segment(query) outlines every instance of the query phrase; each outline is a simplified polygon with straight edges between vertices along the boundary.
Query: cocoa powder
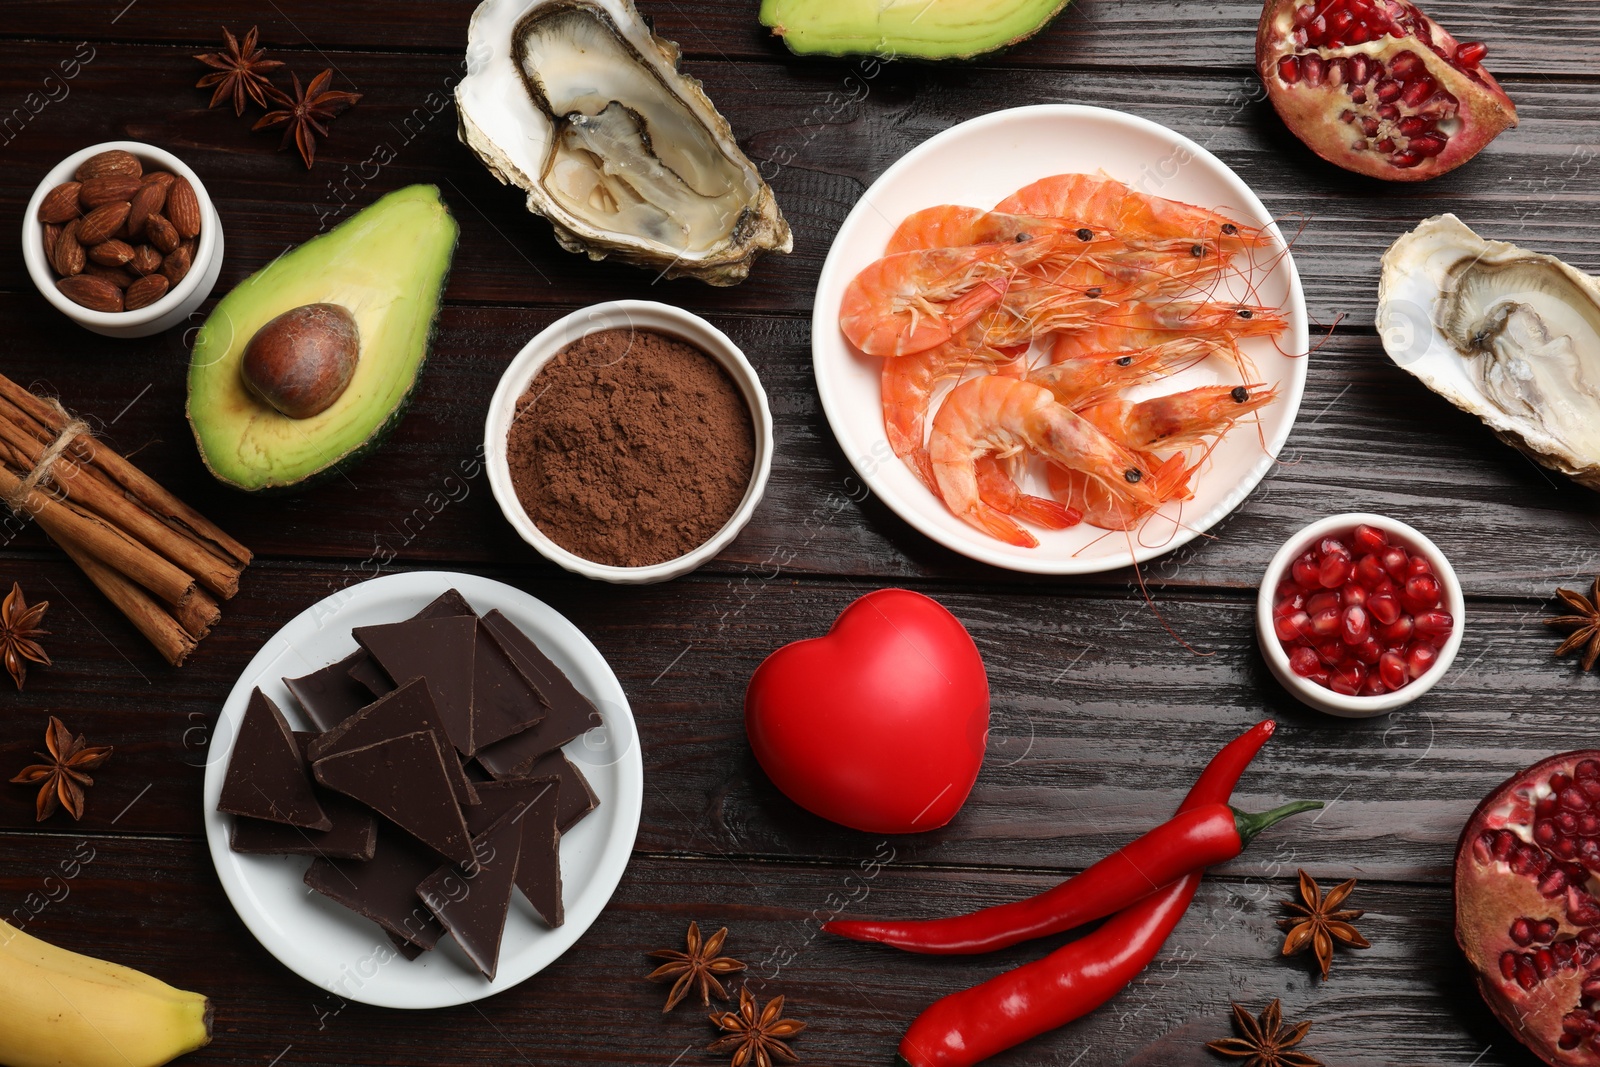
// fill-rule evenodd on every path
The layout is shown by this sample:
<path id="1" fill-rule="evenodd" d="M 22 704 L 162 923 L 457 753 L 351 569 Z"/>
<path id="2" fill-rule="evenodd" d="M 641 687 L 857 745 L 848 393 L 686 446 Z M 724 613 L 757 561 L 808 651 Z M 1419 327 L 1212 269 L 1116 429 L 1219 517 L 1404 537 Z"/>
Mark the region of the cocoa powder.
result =
<path id="1" fill-rule="evenodd" d="M 507 443 L 507 457 L 517 498 L 539 529 L 560 546 L 587 560 L 613 566 L 646 566 L 679 557 L 709 540 L 737 510 L 752 476 L 755 453 L 753 421 L 743 395 L 724 369 L 703 351 L 679 339 L 649 331 L 616 328 L 589 334 L 561 351 L 537 374 L 520 400 Z"/>

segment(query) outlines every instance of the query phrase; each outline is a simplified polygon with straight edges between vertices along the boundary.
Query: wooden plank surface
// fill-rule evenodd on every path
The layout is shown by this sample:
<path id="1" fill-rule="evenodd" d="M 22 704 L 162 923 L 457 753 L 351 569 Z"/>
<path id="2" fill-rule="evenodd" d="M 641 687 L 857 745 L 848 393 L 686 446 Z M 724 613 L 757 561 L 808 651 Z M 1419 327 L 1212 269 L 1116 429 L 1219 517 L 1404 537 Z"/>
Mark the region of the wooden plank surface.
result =
<path id="1" fill-rule="evenodd" d="M 21 914 L 33 932 L 215 995 L 219 1038 L 194 1064 L 703 1063 L 711 1031 L 687 1006 L 663 1020 L 643 952 L 677 943 L 688 920 L 733 928 L 729 948 L 810 1027 L 795 1044 L 807 1063 L 882 1064 L 920 1007 L 1063 940 L 971 960 L 909 958 L 819 936 L 816 924 L 848 899 L 853 914 L 934 915 L 1015 898 L 1056 883 L 1167 815 L 1210 753 L 1258 717 L 1276 717 L 1281 731 L 1240 786 L 1242 807 L 1305 795 L 1333 801 L 1325 814 L 1286 825 L 1213 875 L 1154 967 L 1103 1011 L 994 1063 L 1183 1067 L 1217 1062 L 1200 1045 L 1227 1032 L 1227 1004 L 1282 998 L 1289 1017 L 1315 1020 L 1307 1050 L 1332 1064 L 1532 1064 L 1483 1010 L 1452 940 L 1449 866 L 1460 825 L 1484 791 L 1541 754 L 1587 744 L 1600 679 L 1553 660 L 1544 616 L 1556 584 L 1581 588 L 1600 567 L 1598 498 L 1535 467 L 1390 364 L 1372 330 L 1378 254 L 1421 217 L 1452 210 L 1480 229 L 1600 271 L 1600 91 L 1594 78 L 1600 16 L 1591 4 L 1448 0 L 1428 7 L 1463 39 L 1485 39 L 1523 120 L 1466 169 L 1419 187 L 1387 187 L 1328 168 L 1297 143 L 1262 100 L 1252 74 L 1253 3 L 1077 0 L 1045 34 L 1005 54 L 954 67 L 798 60 L 757 27 L 749 0 L 640 0 L 768 174 L 797 236 L 793 255 L 764 260 L 744 286 L 721 290 L 570 256 L 457 141 L 450 102 L 472 3 L 278 2 L 247 14 L 202 0 L 0 0 L 0 218 L 14 235 L 37 178 L 70 150 L 124 136 L 172 148 L 201 173 L 221 212 L 229 246 L 218 295 L 275 256 L 393 187 L 435 181 L 464 229 L 432 358 L 407 418 L 382 449 L 346 477 L 303 494 L 266 501 L 224 491 L 201 469 L 181 412 L 190 332 L 112 343 L 69 329 L 34 291 L 15 254 L 0 257 L 1 370 L 60 396 L 154 475 L 258 549 L 260 561 L 188 667 L 169 670 L 35 529 L 0 528 L 0 577 L 50 601 L 52 667 L 36 669 L 0 718 L 0 771 L 30 762 L 48 713 L 116 749 L 81 822 L 33 823 L 29 789 L 0 788 L 0 916 Z M 1044 582 L 985 568 L 932 545 L 864 491 L 829 430 L 810 375 L 810 302 L 832 235 L 872 181 L 901 154 L 943 128 L 994 109 L 1043 102 L 1087 103 L 1135 112 L 1195 138 L 1236 170 L 1289 228 L 1313 318 L 1332 332 L 1309 358 L 1307 398 L 1280 465 L 1214 535 L 1143 568 L 1153 608 L 1131 572 Z M 413 1014 L 336 1003 L 274 962 L 233 915 L 204 853 L 199 792 L 217 707 L 265 638 L 313 601 L 369 573 L 452 568 L 504 580 L 547 601 L 590 636 L 617 672 L 637 718 L 647 784 L 638 846 L 614 902 L 571 952 L 526 985 L 473 1007 Z M 620 296 L 660 299 L 703 312 L 751 355 L 772 401 L 778 444 L 771 485 L 753 524 L 698 574 L 660 587 L 620 588 L 582 581 L 541 562 L 505 525 L 476 463 L 485 404 L 509 358 L 541 327 L 575 307 Z M 741 704 L 750 671 L 779 644 L 820 633 L 855 595 L 892 583 L 934 595 L 968 625 L 987 663 L 995 702 L 990 748 L 972 800 L 946 829 L 887 842 L 807 816 L 776 792 L 748 753 Z M 1419 525 L 1452 557 L 1469 595 L 1467 638 L 1452 676 L 1415 708 L 1361 723 L 1329 719 L 1296 705 L 1265 671 L 1252 631 L 1253 588 L 1276 546 L 1305 521 L 1345 508 L 1378 510 Z M 313 172 L 230 113 L 206 110 L 193 55 L 248 18 L 303 78 L 327 65 L 364 101 L 336 123 Z M 1372 951 L 1342 954 L 1328 984 L 1312 980 L 1308 959 L 1279 960 L 1275 920 L 1298 865 L 1327 880 L 1355 876 Z M 48 878 L 81 846 L 96 856 L 62 893 Z M 861 864 L 893 854 L 868 880 Z"/>

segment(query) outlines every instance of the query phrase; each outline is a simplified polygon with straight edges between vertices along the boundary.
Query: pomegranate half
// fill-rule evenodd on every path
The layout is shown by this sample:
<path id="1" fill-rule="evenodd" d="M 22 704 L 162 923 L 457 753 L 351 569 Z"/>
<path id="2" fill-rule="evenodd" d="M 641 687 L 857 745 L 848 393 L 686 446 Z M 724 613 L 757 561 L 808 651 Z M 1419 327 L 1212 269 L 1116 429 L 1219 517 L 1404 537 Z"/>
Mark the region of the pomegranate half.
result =
<path id="1" fill-rule="evenodd" d="M 1462 44 L 1407 0 L 1267 0 L 1259 23 L 1256 46 L 1257 70 L 1277 111 L 1296 136 L 1321 157 L 1351 171 L 1387 180 L 1418 181 L 1438 176 L 1464 164 L 1507 127 L 1517 125 L 1516 107 L 1481 64 L 1488 49 L 1481 43 Z"/>
<path id="2" fill-rule="evenodd" d="M 1600 902 L 1594 895 L 1600 873 L 1600 749 L 1554 755 L 1511 777 L 1480 803 L 1463 831 L 1455 863 L 1456 936 L 1490 1008 L 1513 1035 L 1547 1063 L 1561 1067 L 1600 1066 Z"/>

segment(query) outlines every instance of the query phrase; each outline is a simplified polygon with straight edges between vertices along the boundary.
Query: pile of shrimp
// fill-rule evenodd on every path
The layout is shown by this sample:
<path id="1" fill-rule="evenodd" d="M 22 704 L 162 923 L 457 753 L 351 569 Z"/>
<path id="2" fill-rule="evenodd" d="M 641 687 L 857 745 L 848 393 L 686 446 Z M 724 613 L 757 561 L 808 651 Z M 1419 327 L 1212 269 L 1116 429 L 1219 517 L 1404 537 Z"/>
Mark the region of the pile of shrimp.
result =
<path id="1" fill-rule="evenodd" d="M 1021 524 L 1059 530 L 1084 521 L 1107 530 L 1129 530 L 1169 502 L 1193 498 L 1192 482 L 1206 455 L 1237 422 L 1275 400 L 1276 388 L 1259 382 L 1240 340 L 1278 335 L 1287 325 L 1276 309 L 1212 298 L 1236 258 L 1268 246 L 1268 233 L 1209 210 L 1138 192 L 1105 176 L 1062 174 L 1027 185 L 989 211 L 949 204 L 917 212 L 900 223 L 882 257 L 854 277 L 841 300 L 840 324 L 847 341 L 865 355 L 883 358 L 881 385 L 885 430 L 893 451 L 954 514 L 978 529 L 1018 547 L 1036 548 L 1039 540 Z M 1211 357 L 1231 360 L 1241 384 L 1207 386 L 1134 402 L 1124 390 L 1161 380 Z M 1045 461 L 1050 498 L 1026 494 L 1018 480 L 1030 457 Z M 949 380 L 956 382 L 933 412 L 935 391 Z"/>

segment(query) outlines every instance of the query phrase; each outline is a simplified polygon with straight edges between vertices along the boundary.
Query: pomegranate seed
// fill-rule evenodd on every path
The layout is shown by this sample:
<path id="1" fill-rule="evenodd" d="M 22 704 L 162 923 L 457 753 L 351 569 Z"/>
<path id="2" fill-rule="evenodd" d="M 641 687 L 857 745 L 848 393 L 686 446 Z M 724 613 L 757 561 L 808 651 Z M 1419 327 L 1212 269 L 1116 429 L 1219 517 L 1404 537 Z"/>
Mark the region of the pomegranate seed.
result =
<path id="1" fill-rule="evenodd" d="M 1365 524 L 1356 526 L 1351 536 L 1351 541 L 1354 551 L 1365 554 L 1371 554 L 1381 551 L 1388 543 L 1387 536 L 1380 530 L 1375 527 Z M 1363 59 L 1366 57 L 1362 56 L 1356 58 Z"/>
<path id="2" fill-rule="evenodd" d="M 1291 569 L 1294 579 L 1300 586 L 1310 589 L 1320 587 L 1319 580 L 1320 566 L 1313 552 L 1308 551 L 1296 559 Z"/>
<path id="3" fill-rule="evenodd" d="M 1273 610 L 1274 617 L 1280 617 L 1293 614 L 1304 609 L 1305 605 L 1305 598 L 1303 594 L 1296 593 L 1295 595 L 1281 599 L 1276 604 Z"/>
<path id="4" fill-rule="evenodd" d="M 1575 766 L 1575 778 L 1581 781 L 1592 780 L 1600 780 L 1600 762 L 1592 759 L 1586 759 L 1581 761 Z"/>
<path id="5" fill-rule="evenodd" d="M 1380 124 L 1377 119 L 1371 116 L 1367 116 L 1361 119 L 1361 127 L 1365 135 L 1370 138 L 1376 136 L 1380 128 Z"/>
<path id="6" fill-rule="evenodd" d="M 1398 126 L 1399 132 L 1408 137 L 1414 137 L 1428 129 L 1430 122 L 1418 116 L 1408 116 L 1400 120 Z"/>
<path id="7" fill-rule="evenodd" d="M 1347 645 L 1358 645 L 1369 639 L 1371 630 L 1369 618 L 1366 609 L 1357 605 L 1344 609 L 1341 621 L 1341 639 Z"/>
<path id="8" fill-rule="evenodd" d="M 1409 51 L 1403 51 L 1391 60 L 1389 68 L 1392 75 L 1400 81 L 1411 81 L 1416 74 L 1425 70 L 1425 65 L 1422 59 L 1414 53 Z"/>
<path id="9" fill-rule="evenodd" d="M 1340 121 L 1349 124 L 1354 123 L 1356 116 L 1352 110 L 1346 109 L 1340 113 Z"/>
<path id="10" fill-rule="evenodd" d="M 1347 663 L 1336 668 L 1331 672 L 1329 686 L 1334 692 L 1349 696 L 1358 695 L 1365 681 L 1366 675 L 1365 668 L 1358 663 Z"/>
<path id="11" fill-rule="evenodd" d="M 1406 664 L 1409 675 L 1412 679 L 1421 678 L 1434 664 L 1437 660 L 1438 651 L 1428 645 L 1420 643 L 1412 643 L 1406 651 Z"/>
<path id="12" fill-rule="evenodd" d="M 1593 837 L 1600 833 L 1600 816 L 1591 812 L 1587 812 L 1577 819 L 1576 832 L 1585 837 Z"/>
<path id="13" fill-rule="evenodd" d="M 1315 613 L 1310 616 L 1310 627 L 1313 635 L 1321 637 L 1328 637 L 1338 633 L 1341 621 L 1341 611 L 1336 607 L 1331 607 Z"/>
<path id="14" fill-rule="evenodd" d="M 1376 672 L 1369 673 L 1361 689 L 1360 696 L 1381 696 L 1390 691 Z"/>
<path id="15" fill-rule="evenodd" d="M 1415 555 L 1408 558 L 1406 576 L 1429 575 L 1433 574 L 1431 565 L 1427 559 L 1419 555 Z"/>
<path id="16" fill-rule="evenodd" d="M 1399 651 L 1390 650 L 1382 653 L 1379 660 L 1378 672 L 1389 689 L 1396 690 L 1401 688 L 1410 680 L 1404 657 Z"/>
<path id="17" fill-rule="evenodd" d="M 1541 817 L 1553 817 L 1557 809 L 1557 803 L 1554 795 L 1546 795 L 1538 800 L 1535 806 L 1536 813 Z"/>
<path id="18" fill-rule="evenodd" d="M 1379 639 L 1387 645 L 1397 649 L 1401 648 L 1412 638 L 1414 626 L 1412 616 L 1402 614 L 1395 622 L 1379 627 L 1376 632 Z"/>
<path id="19" fill-rule="evenodd" d="M 1500 966 L 1503 976 L 1509 980 L 1513 978 L 1515 974 L 1515 970 L 1517 954 L 1509 950 L 1503 952 L 1500 958 Z"/>
<path id="20" fill-rule="evenodd" d="M 1406 570 L 1409 560 L 1408 555 L 1403 548 L 1396 546 L 1389 546 L 1380 555 L 1380 561 L 1384 569 L 1390 577 L 1398 581 L 1406 577 Z"/>
<path id="21" fill-rule="evenodd" d="M 1396 145 L 1392 138 L 1385 138 L 1376 142 L 1375 147 L 1381 152 L 1388 153 L 1394 151 Z"/>
<path id="22" fill-rule="evenodd" d="M 1402 169 L 1407 169 L 1419 165 L 1422 161 L 1423 157 L 1417 153 L 1408 149 L 1394 154 L 1390 158 L 1390 162 L 1395 166 Z"/>
<path id="23" fill-rule="evenodd" d="M 1401 617 L 1401 607 L 1397 599 L 1392 595 L 1381 593 L 1375 593 L 1369 597 L 1365 605 L 1375 621 L 1381 626 L 1389 626 Z"/>
<path id="24" fill-rule="evenodd" d="M 1353 26 L 1347 35 L 1348 44 L 1359 44 L 1364 43 L 1372 38 L 1371 31 L 1364 25 L 1358 24 Z"/>
<path id="25" fill-rule="evenodd" d="M 1316 15 L 1316 7 L 1310 3 L 1296 8 L 1293 17 L 1293 25 L 1297 26 L 1303 26 L 1309 23 Z"/>
<path id="26" fill-rule="evenodd" d="M 1279 78 L 1286 83 L 1291 84 L 1297 83 L 1301 80 L 1302 74 L 1300 59 L 1296 56 L 1286 56 L 1280 59 L 1277 70 Z"/>
<path id="27" fill-rule="evenodd" d="M 1310 624 L 1310 617 L 1303 610 L 1290 615 L 1277 617 L 1274 622 L 1275 632 L 1279 639 L 1286 644 L 1291 644 L 1299 640 L 1304 630 Z"/>
<path id="28" fill-rule="evenodd" d="M 1403 90 L 1399 83 L 1386 77 L 1379 79 L 1374 87 L 1375 93 L 1379 102 L 1390 103 L 1398 99 Z"/>
<path id="29" fill-rule="evenodd" d="M 1334 10 L 1328 18 L 1328 26 L 1331 34 L 1342 34 L 1355 22 L 1354 16 L 1347 10 Z"/>
<path id="30" fill-rule="evenodd" d="M 1578 821 L 1576 815 L 1569 811 L 1558 813 L 1553 823 L 1557 830 L 1565 834 L 1573 834 L 1577 829 Z"/>
<path id="31" fill-rule="evenodd" d="M 1516 842 L 1515 835 L 1508 831 L 1498 831 L 1493 848 L 1493 853 L 1497 861 L 1507 861 Z M 1600 929 L 1595 932 L 1600 936 Z"/>
<path id="32" fill-rule="evenodd" d="M 1417 575 L 1407 579 L 1401 593 L 1401 601 L 1407 610 L 1415 614 L 1437 607 L 1440 601 L 1441 586 L 1437 579 L 1430 575 Z"/>
<path id="33" fill-rule="evenodd" d="M 1386 576 L 1378 557 L 1370 551 L 1359 557 L 1354 566 L 1354 579 L 1370 590 L 1374 589 Z"/>
<path id="34" fill-rule="evenodd" d="M 1351 655 L 1359 662 L 1370 667 L 1379 662 L 1384 650 L 1376 638 L 1370 636 L 1360 644 L 1351 647 Z"/>
<path id="35" fill-rule="evenodd" d="M 1487 46 L 1481 42 L 1469 42 L 1459 46 L 1455 57 L 1460 64 L 1468 67 L 1480 64 L 1487 54 Z"/>
<path id="36" fill-rule="evenodd" d="M 1533 932 L 1532 925 L 1526 917 L 1519 917 L 1512 922 L 1508 934 L 1515 944 L 1526 947 L 1533 942 Z"/>
<path id="37" fill-rule="evenodd" d="M 1541 878 L 1538 884 L 1539 893 L 1547 898 L 1552 898 L 1564 894 L 1567 883 L 1566 873 L 1560 868 L 1550 868 Z"/>
<path id="38" fill-rule="evenodd" d="M 1540 875 L 1548 864 L 1547 856 L 1541 851 L 1518 842 L 1515 847 L 1509 864 L 1514 873 L 1525 876 Z"/>
<path id="39" fill-rule="evenodd" d="M 1351 657 L 1343 643 L 1337 640 L 1328 640 L 1317 643 L 1314 647 L 1317 653 L 1323 663 L 1330 667 L 1337 667 L 1350 661 Z"/>
<path id="40" fill-rule="evenodd" d="M 1567 860 L 1576 859 L 1579 853 L 1579 847 L 1574 839 L 1562 837 L 1557 839 L 1552 847 L 1553 851 L 1562 859 Z"/>
<path id="41" fill-rule="evenodd" d="M 1340 539 L 1335 537 L 1325 537 L 1319 543 L 1317 550 L 1323 557 L 1334 554 L 1338 554 L 1350 557 L 1350 548 Z"/>
<path id="42" fill-rule="evenodd" d="M 1588 806 L 1588 799 L 1580 789 L 1569 786 L 1560 793 L 1558 799 L 1560 806 L 1572 812 L 1585 810 Z"/>
<path id="43" fill-rule="evenodd" d="M 1327 62 L 1326 69 L 1326 83 L 1332 86 L 1339 86 L 1345 84 L 1348 78 L 1348 61 L 1343 57 L 1337 57 Z"/>
<path id="44" fill-rule="evenodd" d="M 1438 84 L 1429 76 L 1424 76 L 1406 86 L 1401 98 L 1402 103 L 1414 108 L 1420 105 L 1431 96 Z"/>
<path id="45" fill-rule="evenodd" d="M 1337 608 L 1341 606 L 1339 593 L 1333 591 L 1323 590 L 1308 596 L 1305 605 L 1306 610 L 1313 615 L 1332 608 Z"/>
<path id="46" fill-rule="evenodd" d="M 1430 636 L 1448 636 L 1453 628 L 1453 617 L 1447 612 L 1436 610 L 1418 612 L 1414 617 L 1414 627 L 1417 634 Z"/>
<path id="47" fill-rule="evenodd" d="M 1548 977 L 1555 970 L 1555 961 L 1552 953 L 1547 949 L 1542 949 L 1532 954 L 1532 956 L 1536 972 L 1541 980 Z"/>
<path id="48" fill-rule="evenodd" d="M 1325 71 L 1325 64 L 1319 55 L 1311 54 L 1303 57 L 1301 64 L 1303 78 L 1306 84 L 1314 87 L 1319 86 L 1323 83 Z M 1314 25 L 1308 28 L 1308 38 L 1315 43 L 1319 36 Z"/>
<path id="49" fill-rule="evenodd" d="M 1298 676 L 1307 677 L 1320 670 L 1321 664 L 1315 650 L 1305 646 L 1298 646 L 1289 651 L 1289 661 L 1291 669 Z"/>
<path id="50" fill-rule="evenodd" d="M 1585 998 L 1594 999 L 1600 999 L 1600 975 L 1592 975 L 1585 979 L 1582 985 L 1582 993 Z"/>
<path id="51" fill-rule="evenodd" d="M 1600 800 L 1600 782 L 1593 779 L 1582 779 L 1577 781 L 1577 784 L 1590 799 L 1591 801 Z"/>
<path id="52" fill-rule="evenodd" d="M 1285 576 L 1279 583 L 1275 591 L 1275 596 L 1279 600 L 1300 594 L 1303 590 L 1292 578 Z"/>
<path id="53" fill-rule="evenodd" d="M 1573 784 L 1574 778 L 1563 772 L 1558 771 L 1551 776 L 1548 780 L 1548 786 L 1553 794 L 1558 794 Z"/>
<path id="54" fill-rule="evenodd" d="M 1426 158 L 1430 158 L 1439 154 L 1444 150 L 1448 143 L 1446 138 L 1438 134 L 1428 133 L 1413 138 L 1410 145 L 1411 150 Z"/>
<path id="55" fill-rule="evenodd" d="M 1547 847 L 1551 845 L 1556 839 L 1556 826 L 1548 820 L 1538 821 L 1535 827 L 1534 834 L 1535 841 L 1541 845 Z"/>
<path id="56" fill-rule="evenodd" d="M 1538 977 L 1530 959 L 1525 955 L 1519 958 L 1516 963 L 1516 979 L 1519 985 L 1525 990 L 1531 990 L 1538 982 Z"/>
<path id="57" fill-rule="evenodd" d="M 1322 587 L 1328 589 L 1336 588 L 1344 584 L 1351 576 L 1352 566 L 1348 554 L 1340 552 L 1326 554 L 1321 562 L 1319 580 Z"/>
<path id="58" fill-rule="evenodd" d="M 1365 606 L 1367 599 L 1367 590 L 1355 581 L 1350 581 L 1340 588 L 1338 595 L 1340 605 L 1344 607 Z"/>
<path id="59" fill-rule="evenodd" d="M 1359 53 L 1349 58 L 1349 81 L 1354 85 L 1358 86 L 1366 82 L 1373 72 L 1373 64 L 1365 54 Z M 1364 525 L 1357 528 L 1357 549 L 1364 551 L 1373 551 L 1373 548 L 1361 548 L 1359 541 L 1359 532 L 1363 529 L 1371 530 L 1380 537 L 1379 546 L 1387 542 L 1382 532 Z"/>

